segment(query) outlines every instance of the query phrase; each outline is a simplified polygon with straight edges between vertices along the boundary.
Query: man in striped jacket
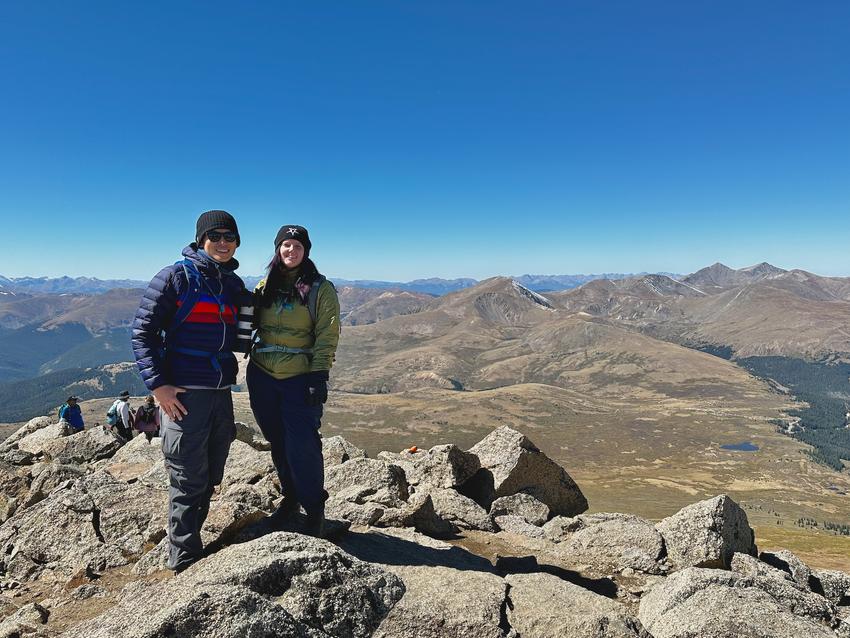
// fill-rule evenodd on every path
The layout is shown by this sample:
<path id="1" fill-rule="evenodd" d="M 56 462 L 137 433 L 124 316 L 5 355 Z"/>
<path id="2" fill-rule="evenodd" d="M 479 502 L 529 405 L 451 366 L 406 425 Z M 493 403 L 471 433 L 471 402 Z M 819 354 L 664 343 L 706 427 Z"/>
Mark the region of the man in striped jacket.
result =
<path id="1" fill-rule="evenodd" d="M 234 272 L 239 264 L 233 257 L 240 242 L 236 220 L 226 211 L 212 210 L 201 214 L 196 223 L 196 240 L 181 251 L 184 259 L 161 270 L 152 280 L 143 296 L 133 324 L 132 344 L 137 364 L 146 385 L 160 405 L 162 446 L 170 479 L 168 534 L 170 545 L 168 565 L 178 573 L 202 557 L 203 548 L 200 534 L 214 489 L 222 481 L 225 462 L 236 431 L 230 387 L 236 382 L 237 362 L 233 352 L 236 339 L 238 308 L 248 294 L 242 281 Z"/>

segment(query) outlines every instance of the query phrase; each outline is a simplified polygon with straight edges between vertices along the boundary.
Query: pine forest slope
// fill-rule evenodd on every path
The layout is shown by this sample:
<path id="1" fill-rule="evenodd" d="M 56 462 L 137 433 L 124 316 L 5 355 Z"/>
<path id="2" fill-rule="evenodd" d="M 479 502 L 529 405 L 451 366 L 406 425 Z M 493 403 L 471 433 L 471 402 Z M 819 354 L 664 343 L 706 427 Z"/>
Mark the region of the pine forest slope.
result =
<path id="1" fill-rule="evenodd" d="M 135 395 L 147 393 L 135 364 L 125 362 L 89 368 L 67 368 L 42 374 L 37 377 L 0 384 L 0 422 L 20 422 L 38 415 L 42 415 L 63 403 L 66 397 L 73 394 L 85 399 L 101 397 L 116 397 L 120 391 L 128 390 Z"/>

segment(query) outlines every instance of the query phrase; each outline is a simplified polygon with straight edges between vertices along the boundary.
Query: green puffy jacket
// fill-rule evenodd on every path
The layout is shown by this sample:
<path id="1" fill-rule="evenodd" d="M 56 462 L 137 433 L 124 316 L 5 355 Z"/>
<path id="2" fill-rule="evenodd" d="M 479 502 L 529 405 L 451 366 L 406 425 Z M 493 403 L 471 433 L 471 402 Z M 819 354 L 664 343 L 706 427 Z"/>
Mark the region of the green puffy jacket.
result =
<path id="1" fill-rule="evenodd" d="M 259 306 L 255 308 L 255 322 L 260 342 L 251 354 L 251 361 L 274 378 L 283 379 L 314 371 L 327 371 L 332 367 L 340 333 L 340 307 L 336 291 L 332 283 L 326 280 L 320 284 L 318 295 L 315 327 L 312 321 L 307 306 L 297 301 L 284 304 L 278 301 L 268 308 Z M 274 351 L 258 352 L 260 348 L 267 345 L 284 346 L 290 348 L 312 348 L 312 355 Z M 254 292 L 259 292 L 265 287 L 265 278 L 257 286 Z"/>

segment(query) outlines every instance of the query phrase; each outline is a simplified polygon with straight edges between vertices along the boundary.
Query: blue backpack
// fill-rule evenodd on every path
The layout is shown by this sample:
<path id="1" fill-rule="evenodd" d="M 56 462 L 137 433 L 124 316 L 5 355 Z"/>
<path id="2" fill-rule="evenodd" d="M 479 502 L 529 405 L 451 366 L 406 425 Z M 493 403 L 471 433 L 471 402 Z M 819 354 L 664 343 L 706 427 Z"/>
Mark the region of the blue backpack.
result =
<path id="1" fill-rule="evenodd" d="M 181 265 L 187 280 L 187 287 L 180 300 L 180 304 L 173 318 L 167 334 L 172 336 L 175 330 L 186 320 L 201 297 L 202 277 L 194 263 L 188 259 L 184 259 L 175 263 Z M 208 358 L 216 371 L 221 372 L 220 361 L 234 356 L 231 351 L 209 352 L 181 347 L 169 346 L 166 341 L 166 351 L 171 350 L 181 354 Z M 223 313 L 226 305 L 210 290 L 210 294 L 215 298 L 219 306 L 219 312 Z"/>
<path id="2" fill-rule="evenodd" d="M 117 425 L 119 420 L 118 401 L 116 400 L 111 406 L 108 410 L 106 414 L 107 424 L 111 426 Z"/>

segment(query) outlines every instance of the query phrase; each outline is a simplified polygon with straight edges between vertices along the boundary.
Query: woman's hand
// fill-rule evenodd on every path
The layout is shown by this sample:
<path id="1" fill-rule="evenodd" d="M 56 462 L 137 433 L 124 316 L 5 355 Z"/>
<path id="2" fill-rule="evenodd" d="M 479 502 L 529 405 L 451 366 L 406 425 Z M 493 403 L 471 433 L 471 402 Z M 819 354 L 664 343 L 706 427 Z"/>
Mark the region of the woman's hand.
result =
<path id="1" fill-rule="evenodd" d="M 307 372 L 307 385 L 305 401 L 308 406 L 319 406 L 327 401 L 328 395 L 327 383 L 329 376 L 328 371 Z"/>
<path id="2" fill-rule="evenodd" d="M 171 385 L 162 385 L 152 391 L 161 409 L 174 421 L 180 421 L 184 415 L 188 414 L 187 410 L 179 400 L 177 396 L 180 393 L 187 392 L 184 388 Z"/>

